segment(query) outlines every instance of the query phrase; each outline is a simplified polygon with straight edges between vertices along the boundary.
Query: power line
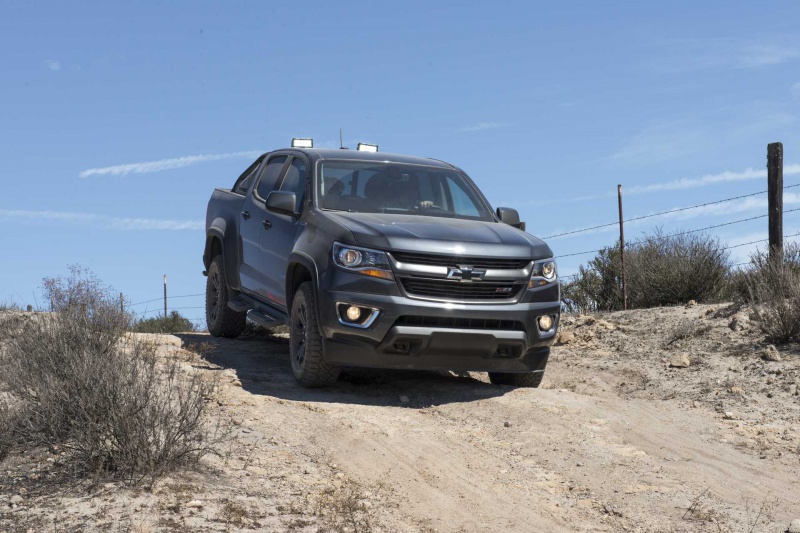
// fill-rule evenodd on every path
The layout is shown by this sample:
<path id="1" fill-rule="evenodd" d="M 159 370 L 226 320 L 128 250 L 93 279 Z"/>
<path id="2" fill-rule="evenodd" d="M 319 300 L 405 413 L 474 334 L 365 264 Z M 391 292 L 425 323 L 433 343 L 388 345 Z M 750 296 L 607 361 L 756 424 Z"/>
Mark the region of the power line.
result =
<path id="1" fill-rule="evenodd" d="M 186 295 L 168 296 L 168 300 L 174 299 L 194 297 L 205 296 L 204 292 L 199 294 Z M 163 297 L 158 298 L 131 304 L 126 304 L 131 307 L 148 303 L 158 302 L 163 301 Z"/>
<path id="2" fill-rule="evenodd" d="M 639 216 L 624 220 L 623 222 L 631 222 L 684 211 L 741 199 L 767 193 L 767 190 L 753 193 L 732 197 L 710 202 L 679 208 L 677 208 L 652 214 Z M 550 239 L 564 236 L 618 225 L 620 222 L 610 222 L 612 223 L 603 224 L 556 234 L 542 238 L 544 239 Z M 784 186 L 783 189 L 788 189 L 800 186 L 800 183 L 791 185 Z"/>

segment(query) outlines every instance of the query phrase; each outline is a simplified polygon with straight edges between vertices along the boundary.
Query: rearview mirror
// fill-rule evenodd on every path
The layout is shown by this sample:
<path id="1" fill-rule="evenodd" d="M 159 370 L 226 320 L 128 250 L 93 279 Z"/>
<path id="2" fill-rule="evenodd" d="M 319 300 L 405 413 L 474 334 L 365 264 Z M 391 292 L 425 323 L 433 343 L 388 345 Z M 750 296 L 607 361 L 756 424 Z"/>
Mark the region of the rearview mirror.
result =
<path id="1" fill-rule="evenodd" d="M 273 191 L 268 196 L 266 202 L 266 208 L 270 211 L 281 214 L 293 216 L 299 215 L 296 209 L 296 196 L 294 192 L 282 191 Z"/>
<path id="2" fill-rule="evenodd" d="M 498 217 L 500 221 L 506 224 L 510 225 L 519 229 L 524 230 L 525 228 L 525 222 L 520 222 L 518 213 L 515 209 L 504 207 L 498 207 L 496 211 Z"/>

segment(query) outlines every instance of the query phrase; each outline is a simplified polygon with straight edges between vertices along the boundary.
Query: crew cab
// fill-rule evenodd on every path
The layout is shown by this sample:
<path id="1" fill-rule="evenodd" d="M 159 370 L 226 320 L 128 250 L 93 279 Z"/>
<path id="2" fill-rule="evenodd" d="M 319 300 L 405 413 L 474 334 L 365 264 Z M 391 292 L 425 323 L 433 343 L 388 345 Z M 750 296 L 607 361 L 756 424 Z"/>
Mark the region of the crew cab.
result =
<path id="1" fill-rule="evenodd" d="M 213 336 L 235 337 L 241 334 L 248 318 L 264 326 L 289 325 L 291 367 L 297 381 L 306 388 L 333 385 L 343 367 L 364 367 L 488 372 L 492 383 L 536 387 L 541 381 L 559 322 L 560 298 L 556 266 L 551 249 L 541 240 L 525 232 L 515 209 L 493 208 L 473 182 L 460 168 L 438 160 L 378 152 L 375 145 L 359 145 L 359 150 L 313 149 L 313 140 L 293 140 L 292 147 L 263 154 L 240 175 L 231 188 L 216 188 L 207 206 L 205 254 L 207 328 Z"/>

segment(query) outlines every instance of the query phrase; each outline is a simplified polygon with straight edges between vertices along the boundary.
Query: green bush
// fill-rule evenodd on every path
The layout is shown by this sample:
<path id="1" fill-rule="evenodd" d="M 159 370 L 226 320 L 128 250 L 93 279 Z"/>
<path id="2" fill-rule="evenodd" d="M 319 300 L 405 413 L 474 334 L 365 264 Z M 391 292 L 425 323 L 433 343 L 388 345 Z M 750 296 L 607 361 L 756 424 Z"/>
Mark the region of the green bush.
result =
<path id="1" fill-rule="evenodd" d="M 724 250 L 717 239 L 704 234 L 665 234 L 657 229 L 653 234 L 626 245 L 625 255 L 628 301 L 628 308 L 645 308 L 681 304 L 689 301 L 708 302 L 721 300 L 729 288 L 728 277 L 731 269 L 729 253 Z M 602 250 L 585 266 L 580 267 L 578 273 L 572 280 L 562 284 L 562 301 L 568 311 L 581 312 L 619 310 L 623 308 L 622 282 L 622 271 L 619 248 L 619 244 Z"/>
<path id="2" fill-rule="evenodd" d="M 137 320 L 134 324 L 132 331 L 142 333 L 156 333 L 163 334 L 195 331 L 196 327 L 193 322 L 183 316 L 177 311 L 173 311 L 166 317 L 154 317 Z"/>

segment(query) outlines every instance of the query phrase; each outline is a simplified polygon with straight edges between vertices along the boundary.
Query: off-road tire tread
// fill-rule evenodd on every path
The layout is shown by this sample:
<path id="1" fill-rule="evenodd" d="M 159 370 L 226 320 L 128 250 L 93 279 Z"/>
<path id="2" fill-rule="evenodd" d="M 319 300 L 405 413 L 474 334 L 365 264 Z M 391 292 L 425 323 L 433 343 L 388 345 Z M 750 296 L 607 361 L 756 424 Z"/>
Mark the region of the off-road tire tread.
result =
<path id="1" fill-rule="evenodd" d="M 302 386 L 308 388 L 316 388 L 330 386 L 336 383 L 341 371 L 339 367 L 330 364 L 324 360 L 322 338 L 318 327 L 313 287 L 311 282 L 303 282 L 295 294 L 292 309 L 292 321 L 294 320 L 295 310 L 299 305 L 307 305 L 306 320 L 306 347 L 305 358 L 301 374 L 299 376 L 293 371 L 298 382 Z M 290 323 L 290 331 L 294 331 Z"/>
<path id="2" fill-rule="evenodd" d="M 491 383 L 498 385 L 508 385 L 517 387 L 538 388 L 543 380 L 544 371 L 539 372 L 521 373 L 505 373 L 489 372 L 489 378 Z"/>
<path id="3" fill-rule="evenodd" d="M 224 263 L 222 255 L 216 255 L 213 260 L 209 268 L 206 292 L 206 319 L 209 332 L 212 336 L 218 337 L 234 338 L 240 336 L 246 326 L 246 312 L 237 312 L 230 308 L 227 304 L 229 300 L 229 292 L 225 275 Z M 220 277 L 222 281 L 219 291 L 220 297 L 218 313 L 216 323 L 212 324 L 209 318 L 210 308 L 208 298 L 209 286 L 212 274 L 215 269 L 219 270 Z"/>

